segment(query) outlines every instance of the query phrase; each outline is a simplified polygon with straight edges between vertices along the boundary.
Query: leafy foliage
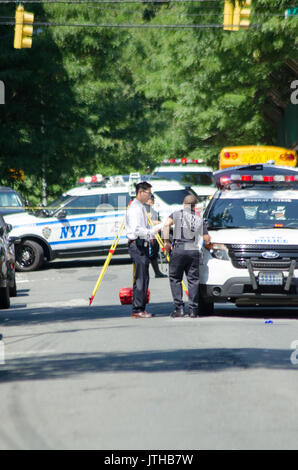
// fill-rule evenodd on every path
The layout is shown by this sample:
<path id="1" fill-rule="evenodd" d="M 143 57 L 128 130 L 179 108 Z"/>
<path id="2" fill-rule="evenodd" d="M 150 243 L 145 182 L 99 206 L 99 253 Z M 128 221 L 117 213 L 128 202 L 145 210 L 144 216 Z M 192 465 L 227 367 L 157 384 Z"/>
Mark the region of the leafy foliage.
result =
<path id="1" fill-rule="evenodd" d="M 83 26 L 35 26 L 32 49 L 13 50 L 13 26 L 0 26 L 0 78 L 5 84 L 6 106 L 1 106 L 0 161 L 1 183 L 17 185 L 35 203 L 40 202 L 42 190 L 42 175 L 46 175 L 48 198 L 54 197 L 73 184 L 80 175 L 91 173 L 121 173 L 153 167 L 164 158 L 185 156 L 201 158 L 216 167 L 218 154 L 221 147 L 234 144 L 275 144 L 276 129 L 263 117 L 268 93 L 283 86 L 282 68 L 288 59 L 297 57 L 297 18 L 284 19 L 284 11 L 293 2 L 284 0 L 253 0 L 251 29 L 236 32 L 222 31 L 224 1 L 215 4 L 197 3 L 155 3 L 115 5 L 30 4 L 30 10 L 35 13 L 35 22 L 70 24 Z M 22 168 L 26 175 L 24 183 L 9 179 L 9 168 Z M 5 4 L 0 7 L 1 16 L 14 16 L 14 4 Z M 141 24 L 143 28 L 106 27 L 106 25 Z M 157 25 L 189 24 L 189 28 L 161 28 Z M 214 25 L 200 29 L 195 25 Z M 101 26 L 85 27 L 86 23 Z"/>

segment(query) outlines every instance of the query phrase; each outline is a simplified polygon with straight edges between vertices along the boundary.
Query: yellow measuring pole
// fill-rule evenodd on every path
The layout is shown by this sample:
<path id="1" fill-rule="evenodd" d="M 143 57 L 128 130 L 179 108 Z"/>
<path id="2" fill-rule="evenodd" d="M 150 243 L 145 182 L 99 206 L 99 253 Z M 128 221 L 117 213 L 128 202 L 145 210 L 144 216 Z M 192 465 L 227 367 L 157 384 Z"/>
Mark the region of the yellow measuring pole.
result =
<path id="1" fill-rule="evenodd" d="M 154 234 L 154 235 L 162 251 L 165 255 L 168 262 L 170 261 L 170 259 L 169 255 L 165 250 L 163 241 L 159 233 Z M 181 283 L 183 289 L 187 296 L 188 296 L 188 291 L 183 281 L 183 279 Z M 147 213 L 147 217 L 150 225 L 153 226 L 153 223 L 148 212 Z"/>
<path id="2" fill-rule="evenodd" d="M 101 283 L 106 270 L 110 262 L 111 258 L 114 253 L 120 238 L 125 226 L 125 223 L 126 215 L 125 215 L 116 235 L 116 236 L 109 250 L 109 252 L 101 271 L 100 275 L 93 290 L 91 297 L 89 299 L 89 305 L 93 304 L 92 303 L 96 293 Z"/>

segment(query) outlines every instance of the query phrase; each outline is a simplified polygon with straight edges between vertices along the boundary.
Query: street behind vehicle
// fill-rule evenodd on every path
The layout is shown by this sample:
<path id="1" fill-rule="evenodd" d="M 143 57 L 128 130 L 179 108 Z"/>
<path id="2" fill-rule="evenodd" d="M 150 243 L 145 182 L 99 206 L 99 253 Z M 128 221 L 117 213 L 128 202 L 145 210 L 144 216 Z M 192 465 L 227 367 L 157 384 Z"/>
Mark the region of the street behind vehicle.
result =
<path id="1" fill-rule="evenodd" d="M 205 250 L 201 268 L 201 310 L 211 314 L 215 302 L 234 302 L 237 306 L 252 305 L 298 305 L 298 169 L 268 165 L 254 165 L 218 171 L 214 173 L 219 189 L 210 202 L 204 214 L 213 246 L 212 251 Z"/>

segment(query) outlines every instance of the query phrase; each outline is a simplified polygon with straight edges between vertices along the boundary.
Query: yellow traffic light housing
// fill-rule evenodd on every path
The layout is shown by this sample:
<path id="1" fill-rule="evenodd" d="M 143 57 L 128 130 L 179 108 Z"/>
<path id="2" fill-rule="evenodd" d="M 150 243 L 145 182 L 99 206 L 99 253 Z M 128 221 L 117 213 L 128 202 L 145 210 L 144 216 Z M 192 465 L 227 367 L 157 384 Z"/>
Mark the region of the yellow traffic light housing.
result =
<path id="1" fill-rule="evenodd" d="M 250 14 L 251 0 L 236 0 L 235 5 L 229 0 L 225 0 L 224 11 L 224 30 L 237 31 L 241 29 L 248 29 L 250 22 Z"/>
<path id="2" fill-rule="evenodd" d="M 232 24 L 233 26 L 233 20 L 234 6 L 231 2 L 230 0 L 225 0 L 224 9 L 224 30 L 233 30 Z"/>
<path id="3" fill-rule="evenodd" d="M 236 29 L 236 31 L 240 29 L 248 29 L 250 22 L 250 12 L 251 0 L 246 0 L 240 7 L 239 1 L 237 1 L 235 6 L 233 18 L 234 32 Z"/>
<path id="4" fill-rule="evenodd" d="M 25 48 L 31 48 L 32 46 L 33 25 L 34 19 L 34 14 L 32 13 L 25 12 L 23 6 L 18 6 L 16 10 L 15 19 L 15 27 L 14 44 L 14 48 L 18 49 Z"/>

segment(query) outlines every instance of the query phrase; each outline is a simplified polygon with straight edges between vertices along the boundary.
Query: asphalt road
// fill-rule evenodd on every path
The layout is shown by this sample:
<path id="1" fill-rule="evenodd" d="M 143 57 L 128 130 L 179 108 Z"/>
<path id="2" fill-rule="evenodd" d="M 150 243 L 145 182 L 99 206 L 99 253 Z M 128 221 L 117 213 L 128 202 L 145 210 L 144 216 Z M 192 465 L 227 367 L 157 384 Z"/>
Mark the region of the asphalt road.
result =
<path id="1" fill-rule="evenodd" d="M 169 449 L 298 449 L 298 443 L 298 363 L 295 342 L 298 338 L 298 313 L 293 309 L 238 309 L 229 305 L 216 307 L 213 317 L 174 319 L 169 318 L 172 305 L 168 279 L 154 279 L 152 271 L 149 311 L 157 315 L 151 319 L 130 319 L 130 306 L 122 306 L 119 301 L 119 288 L 131 286 L 132 268 L 123 256 L 113 258 L 91 307 L 88 302 L 103 264 L 103 259 L 78 261 L 72 260 L 53 262 L 37 273 L 17 274 L 18 297 L 11 299 L 11 309 L 0 311 L 0 332 L 3 336 L 0 362 L 0 408 L 1 412 L 0 449 L 104 449 L 108 450 Z"/>

